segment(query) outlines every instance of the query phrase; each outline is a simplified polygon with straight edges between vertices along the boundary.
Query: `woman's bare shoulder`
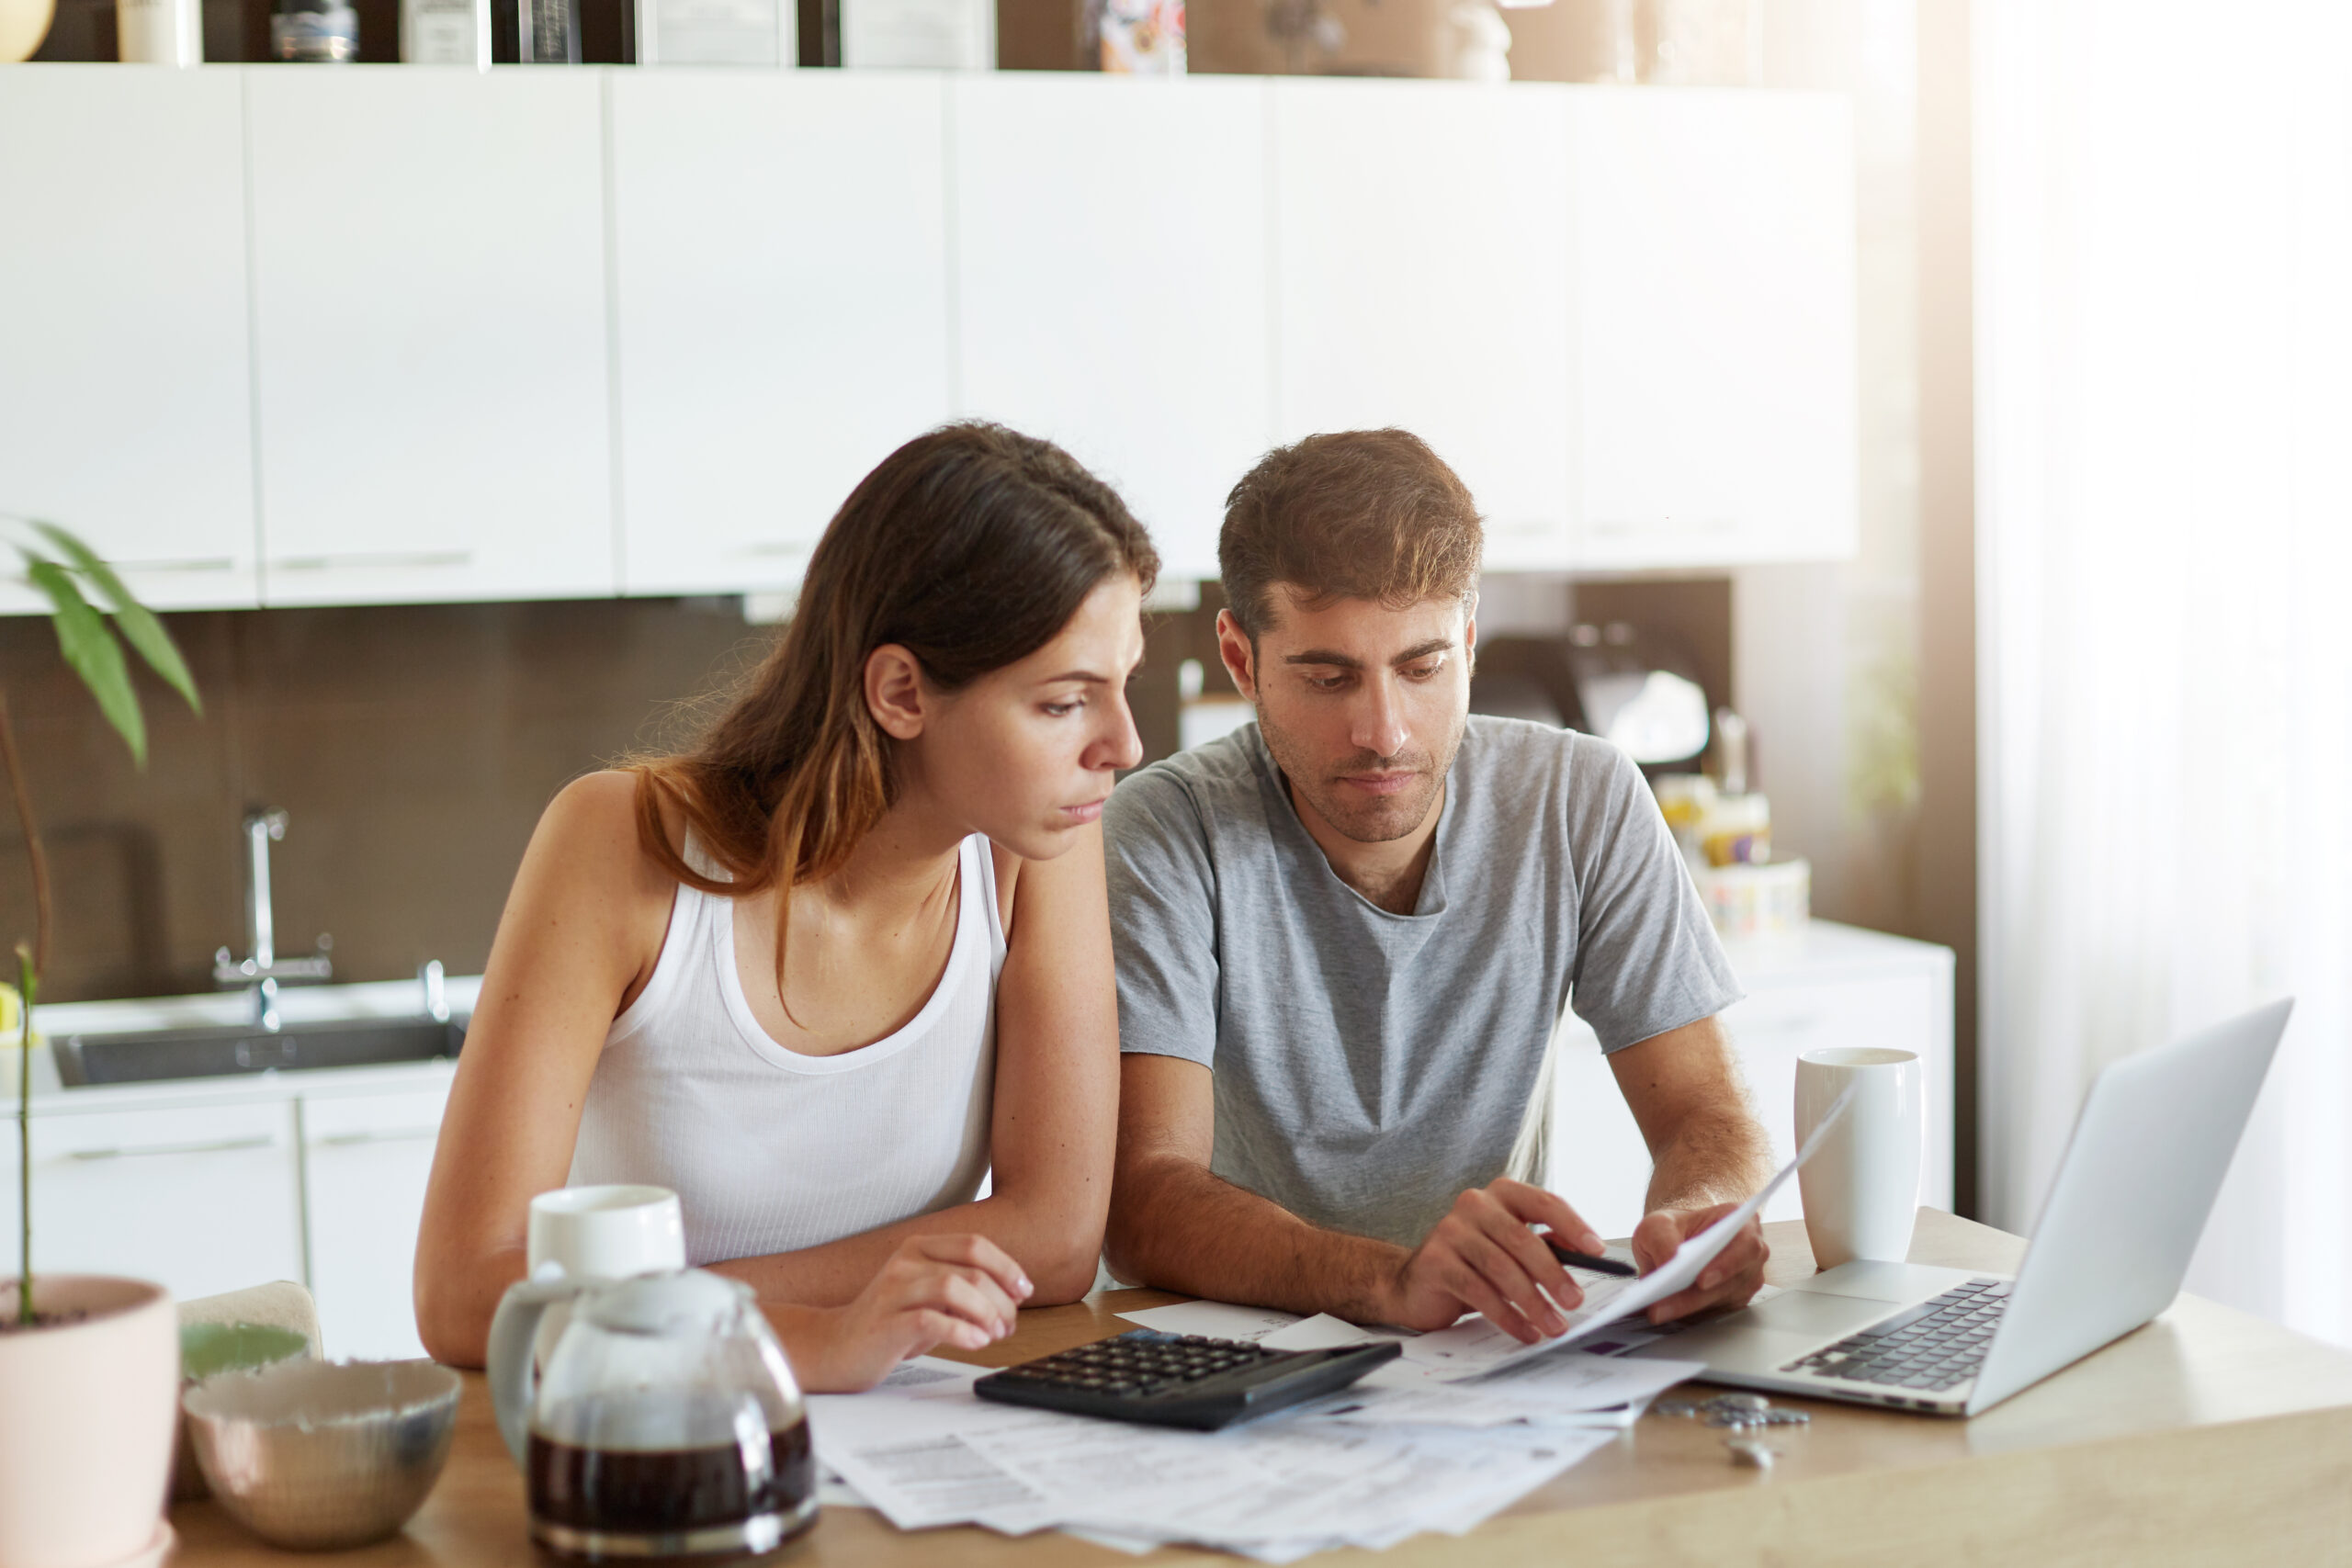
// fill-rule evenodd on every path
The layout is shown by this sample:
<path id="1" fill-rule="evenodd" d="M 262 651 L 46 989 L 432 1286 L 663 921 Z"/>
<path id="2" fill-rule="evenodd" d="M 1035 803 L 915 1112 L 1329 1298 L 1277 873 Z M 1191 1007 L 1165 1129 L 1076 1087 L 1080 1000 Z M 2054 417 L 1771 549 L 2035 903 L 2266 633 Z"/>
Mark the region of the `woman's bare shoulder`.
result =
<path id="1" fill-rule="evenodd" d="M 676 882 L 645 849 L 639 836 L 638 810 L 639 774 L 625 770 L 605 770 L 578 777 L 560 789 L 543 813 L 530 855 L 568 889 L 623 896 L 630 901 L 650 900 L 666 907 Z M 664 801 L 662 811 L 664 833 L 673 852 L 683 844 L 684 819 Z"/>

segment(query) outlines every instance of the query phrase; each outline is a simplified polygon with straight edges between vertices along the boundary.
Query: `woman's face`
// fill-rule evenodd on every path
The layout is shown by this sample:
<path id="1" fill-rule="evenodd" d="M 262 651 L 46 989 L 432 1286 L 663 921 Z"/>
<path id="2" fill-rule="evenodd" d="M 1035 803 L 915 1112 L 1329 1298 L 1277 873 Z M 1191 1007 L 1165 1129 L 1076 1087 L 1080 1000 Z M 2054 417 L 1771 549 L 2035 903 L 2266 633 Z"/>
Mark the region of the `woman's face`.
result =
<path id="1" fill-rule="evenodd" d="M 925 693 L 922 731 L 906 742 L 909 780 L 946 814 L 1025 859 L 1051 859 L 1071 847 L 1080 830 L 1098 821 L 1118 771 L 1137 766 L 1143 753 L 1125 697 L 1125 682 L 1143 654 L 1139 584 L 1121 572 L 1098 586 L 1055 637 L 1028 657 L 981 677 L 953 694 Z"/>

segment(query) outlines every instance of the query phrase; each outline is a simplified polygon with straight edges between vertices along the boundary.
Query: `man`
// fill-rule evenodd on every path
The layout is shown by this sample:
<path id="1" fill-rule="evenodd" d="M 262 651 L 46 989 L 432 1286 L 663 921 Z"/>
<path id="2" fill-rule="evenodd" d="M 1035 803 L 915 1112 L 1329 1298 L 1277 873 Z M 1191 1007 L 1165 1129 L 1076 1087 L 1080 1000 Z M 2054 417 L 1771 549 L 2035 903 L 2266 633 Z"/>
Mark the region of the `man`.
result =
<path id="1" fill-rule="evenodd" d="M 1532 1225 L 1582 1251 L 1601 1241 L 1561 1197 L 1502 1176 L 1564 1002 L 1593 1026 L 1655 1159 L 1634 1251 L 1645 1271 L 1757 1188 L 1768 1156 L 1715 1014 L 1740 995 L 1639 771 L 1608 742 L 1544 726 L 1467 714 L 1481 527 L 1467 489 L 1421 441 L 1391 430 L 1318 435 L 1269 454 L 1232 491 L 1221 538 L 1220 655 L 1259 722 L 1124 780 L 1104 813 L 1124 1054 L 1121 1124 L 1106 1250 L 1118 1276 L 1202 1296 L 1433 1330 L 1475 1309 L 1525 1342 L 1559 1332 L 1582 1294 Z M 1753 1224 L 1688 1289 L 1653 1308 L 1654 1322 L 1749 1298 L 1760 1283 L 1765 1247 Z"/>

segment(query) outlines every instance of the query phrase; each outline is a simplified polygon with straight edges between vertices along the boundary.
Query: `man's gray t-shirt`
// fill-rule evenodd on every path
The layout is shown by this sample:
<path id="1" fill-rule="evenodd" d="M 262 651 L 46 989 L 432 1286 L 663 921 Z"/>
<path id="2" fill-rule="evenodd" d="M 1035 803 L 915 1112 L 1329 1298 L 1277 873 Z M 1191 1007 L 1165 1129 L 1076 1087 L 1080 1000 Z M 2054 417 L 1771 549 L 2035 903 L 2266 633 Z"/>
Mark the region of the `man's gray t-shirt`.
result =
<path id="1" fill-rule="evenodd" d="M 1256 725 L 1139 771 L 1119 784 L 1103 815 L 1123 1050 L 1198 1061 L 1215 1071 L 1215 1173 L 1325 1227 L 1413 1245 L 1464 1190 L 1503 1173 L 1559 1014 L 1569 998 L 1610 1052 L 1718 1012 L 1740 995 L 1669 832 L 1636 766 L 1608 741 L 1524 721 L 1473 715 L 1455 759 L 1416 911 L 1400 917 L 1379 908 L 1340 880 L 1302 824 Z"/>

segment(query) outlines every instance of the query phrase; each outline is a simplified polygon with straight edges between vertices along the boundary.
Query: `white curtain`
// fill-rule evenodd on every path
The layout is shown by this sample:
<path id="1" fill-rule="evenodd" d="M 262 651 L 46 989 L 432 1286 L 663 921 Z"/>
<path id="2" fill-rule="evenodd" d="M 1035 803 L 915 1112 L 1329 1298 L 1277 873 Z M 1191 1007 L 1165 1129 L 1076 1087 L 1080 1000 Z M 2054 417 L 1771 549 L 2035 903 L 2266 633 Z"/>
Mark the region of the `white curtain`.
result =
<path id="1" fill-rule="evenodd" d="M 1974 61 L 1983 992 L 1981 1151 L 1986 1219 L 2030 1231 L 2088 1080 L 2106 1063 L 2282 993 L 2298 998 L 2289 1033 L 2188 1286 L 2335 1341 L 2352 1343 L 2352 10 L 2328 0 L 2217 5 L 2143 0 L 1976 0 Z"/>

